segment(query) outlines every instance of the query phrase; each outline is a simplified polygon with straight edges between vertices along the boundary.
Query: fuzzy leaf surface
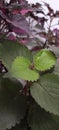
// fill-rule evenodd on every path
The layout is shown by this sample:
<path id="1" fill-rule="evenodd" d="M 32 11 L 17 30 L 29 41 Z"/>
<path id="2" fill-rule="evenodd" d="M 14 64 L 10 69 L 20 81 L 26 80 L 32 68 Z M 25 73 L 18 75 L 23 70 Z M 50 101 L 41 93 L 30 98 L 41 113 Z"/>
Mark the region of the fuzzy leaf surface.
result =
<path id="1" fill-rule="evenodd" d="M 17 79 L 13 78 L 2 78 L 2 80 L 1 82 L 3 89 L 5 86 L 6 92 L 7 90 L 9 95 L 10 93 L 12 97 L 15 97 L 19 91 L 24 87 L 22 85 Z"/>
<path id="2" fill-rule="evenodd" d="M 58 75 L 59 75 L 59 58 L 58 58 L 53 72 L 54 73 Z"/>
<path id="3" fill-rule="evenodd" d="M 11 76 L 13 76 L 15 78 L 20 79 L 18 78 L 30 81 L 34 81 L 38 79 L 39 77 L 38 71 L 37 73 L 35 70 L 31 70 L 30 65 L 31 67 L 31 62 L 27 59 L 23 57 L 17 57 L 14 61 L 11 68 L 10 72 Z"/>
<path id="4" fill-rule="evenodd" d="M 59 76 L 58 76 L 54 74 L 47 74 L 43 75 L 37 83 L 33 83 L 33 85 L 31 87 L 31 94 L 32 96 L 39 105 L 47 111 L 50 111 L 48 112 L 52 113 L 56 115 L 59 115 Z"/>
<path id="5" fill-rule="evenodd" d="M 34 57 L 34 64 L 36 69 L 40 71 L 44 71 L 49 69 L 55 65 L 56 59 L 55 55 L 50 51 L 46 49 L 43 49 L 37 53 Z"/>
<path id="6" fill-rule="evenodd" d="M 30 52 L 27 48 L 27 47 L 24 46 L 14 41 L 7 40 L 3 39 L 5 40 L 1 42 L 0 45 L 0 59 L 1 59 L 3 63 L 7 68 L 8 70 L 10 68 L 14 59 L 18 56 L 23 56 L 31 60 L 32 58 L 32 56 Z"/>
<path id="7" fill-rule="evenodd" d="M 54 114 L 50 114 L 44 110 L 38 105 L 34 102 L 32 102 L 31 108 L 29 114 L 29 123 L 32 129 L 30 130 L 59 130 L 59 117 L 57 116 L 52 115 Z"/>
<path id="8" fill-rule="evenodd" d="M 8 128 L 9 129 L 13 126 L 15 126 L 15 124 L 20 122 L 20 118 L 21 120 L 24 116 L 26 111 L 26 97 L 21 95 L 19 96 L 17 96 L 17 94 L 21 89 L 22 85 L 20 83 L 19 85 L 19 80 L 17 84 L 17 81 L 14 81 L 14 78 L 12 82 L 12 80 L 2 79 L 0 81 L 0 129 L 2 130 L 6 130 Z M 15 90 L 13 88 L 16 87 Z M 19 86 L 19 90 L 18 88 Z M 12 89 L 11 87 L 12 86 Z"/>

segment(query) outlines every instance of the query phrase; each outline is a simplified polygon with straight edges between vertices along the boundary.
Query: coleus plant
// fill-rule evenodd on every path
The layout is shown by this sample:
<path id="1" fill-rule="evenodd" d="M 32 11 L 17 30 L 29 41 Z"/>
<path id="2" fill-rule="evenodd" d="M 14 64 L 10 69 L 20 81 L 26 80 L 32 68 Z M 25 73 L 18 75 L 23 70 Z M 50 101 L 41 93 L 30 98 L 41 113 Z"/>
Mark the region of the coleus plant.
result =
<path id="1" fill-rule="evenodd" d="M 40 3 L 32 4 L 33 5 L 28 4 L 28 2 L 24 0 L 10 0 L 9 3 L 3 0 L 1 0 L 0 3 L 0 129 L 3 130 L 59 130 L 59 58 L 58 56 L 59 54 L 57 46 L 59 45 L 59 30 L 55 28 L 52 30 L 51 28 L 53 19 L 59 17 L 59 11 L 54 12 L 54 10 L 46 3 L 44 3 L 43 8 Z M 48 28 L 46 32 L 45 28 L 45 23 L 48 23 L 48 20 L 50 20 L 50 23 Z M 44 6 L 46 6 L 48 10 L 48 13 L 46 14 L 43 9 Z M 39 17 L 42 13 L 43 17 Z M 53 45 L 55 46 L 57 47 L 53 47 Z"/>

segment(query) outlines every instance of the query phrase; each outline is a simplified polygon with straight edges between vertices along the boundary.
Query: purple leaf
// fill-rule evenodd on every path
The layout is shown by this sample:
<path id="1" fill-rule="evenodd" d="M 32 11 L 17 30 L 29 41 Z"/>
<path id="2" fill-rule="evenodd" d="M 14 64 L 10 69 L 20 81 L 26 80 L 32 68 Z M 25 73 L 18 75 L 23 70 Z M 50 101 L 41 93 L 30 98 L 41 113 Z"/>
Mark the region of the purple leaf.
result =
<path id="1" fill-rule="evenodd" d="M 1 11 L 3 10 L 0 10 L 0 17 L 2 17 L 2 19 L 6 20 L 7 19 L 6 15 Z"/>
<path id="2" fill-rule="evenodd" d="M 32 4 L 33 9 L 34 8 L 37 8 L 41 7 L 41 4 L 39 3 L 35 3 L 37 4 Z"/>
<path id="3" fill-rule="evenodd" d="M 59 29 L 55 28 L 53 31 L 53 32 L 55 35 L 55 46 L 59 46 Z"/>
<path id="4" fill-rule="evenodd" d="M 9 23 L 13 26 L 19 29 L 21 29 L 25 31 L 29 36 L 31 33 L 28 22 L 26 20 L 24 17 L 20 17 L 20 15 L 16 15 L 16 16 L 10 19 L 7 19 L 8 24 Z M 17 16 L 18 16 L 18 17 L 17 18 Z"/>
<path id="5" fill-rule="evenodd" d="M 30 13 L 30 17 L 37 21 L 38 20 L 38 16 L 35 16 L 31 11 Z"/>
<path id="6" fill-rule="evenodd" d="M 47 19 L 44 17 L 40 17 L 39 19 L 38 17 L 38 22 L 41 23 L 41 27 L 44 28 L 44 25 L 46 21 L 47 23 Z"/>
<path id="7" fill-rule="evenodd" d="M 59 35 L 59 29 L 55 28 L 53 31 L 53 33 L 56 33 L 54 34 Z"/>
<path id="8" fill-rule="evenodd" d="M 21 4 L 25 3 L 23 4 L 27 4 L 29 3 L 25 0 L 19 0 L 17 1 Z"/>
<path id="9" fill-rule="evenodd" d="M 57 18 L 59 18 L 59 11 L 56 11 L 56 14 L 55 12 L 53 16 Z"/>
<path id="10" fill-rule="evenodd" d="M 2 1 L 0 1 L 0 7 L 2 7 Z"/>
<path id="11" fill-rule="evenodd" d="M 19 17 L 21 16 L 17 14 L 15 15 L 14 16 L 14 17 L 9 18 L 1 11 L 0 10 L 0 15 L 7 23 L 12 25 L 12 26 L 17 28 L 20 29 L 24 30 L 24 32 L 26 32 L 29 36 L 31 33 L 28 22 L 26 20 L 24 17 Z M 11 29 L 12 29 L 12 28 L 11 27 Z"/>
<path id="12" fill-rule="evenodd" d="M 57 36 L 56 35 L 55 46 L 59 47 L 59 36 Z"/>
<path id="13" fill-rule="evenodd" d="M 16 27 L 13 27 L 12 30 L 12 32 L 16 32 L 14 33 L 21 35 L 19 36 L 23 35 L 23 36 L 27 35 L 24 30 L 20 29 Z"/>
<path id="14" fill-rule="evenodd" d="M 12 35 L 14 34 L 10 32 L 7 36 L 8 39 L 10 40 L 14 40 L 15 41 L 16 40 L 16 36 L 14 35 Z"/>
<path id="15" fill-rule="evenodd" d="M 33 10 L 27 9 L 23 9 L 19 12 L 23 15 L 24 15 L 28 13 L 30 11 L 31 12 Z"/>

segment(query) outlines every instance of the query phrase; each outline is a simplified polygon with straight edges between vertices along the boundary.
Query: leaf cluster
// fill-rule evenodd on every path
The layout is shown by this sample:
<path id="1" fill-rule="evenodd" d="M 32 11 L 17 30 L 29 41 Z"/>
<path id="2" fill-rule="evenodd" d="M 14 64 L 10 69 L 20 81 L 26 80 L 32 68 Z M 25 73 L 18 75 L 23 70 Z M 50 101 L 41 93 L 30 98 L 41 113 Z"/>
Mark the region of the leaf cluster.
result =
<path id="1" fill-rule="evenodd" d="M 43 1 L 44 5 L 43 8 L 40 3 L 32 4 L 33 5 L 28 4 L 28 2 L 24 0 L 10 0 L 9 3 L 4 0 L 0 1 L 0 129 L 3 130 L 59 130 L 59 52 L 57 47 L 59 43 L 59 39 L 58 34 L 59 36 L 59 30 L 55 28 L 55 29 L 51 30 L 51 27 L 53 19 L 59 17 L 59 11 L 54 12 L 54 11 L 50 6 L 50 5 L 44 2 Z M 45 29 L 45 23 L 48 23 L 48 20 L 50 20 L 50 24 L 47 31 Z M 48 9 L 48 13 L 46 14 L 43 9 L 44 6 Z M 40 17 L 41 13 L 44 16 Z M 54 44 L 56 46 L 51 46 Z"/>

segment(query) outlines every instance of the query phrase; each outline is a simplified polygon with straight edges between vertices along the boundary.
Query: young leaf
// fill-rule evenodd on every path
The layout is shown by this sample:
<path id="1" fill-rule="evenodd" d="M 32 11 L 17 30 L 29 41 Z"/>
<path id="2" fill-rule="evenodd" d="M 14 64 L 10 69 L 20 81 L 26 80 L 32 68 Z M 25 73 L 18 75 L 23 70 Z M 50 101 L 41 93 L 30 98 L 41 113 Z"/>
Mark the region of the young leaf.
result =
<path id="1" fill-rule="evenodd" d="M 31 60 L 32 58 L 32 56 L 30 52 L 27 48 L 27 47 L 24 46 L 18 43 L 13 41 L 3 39 L 5 40 L 1 42 L 0 45 L 0 60 L 1 58 L 4 65 L 5 65 L 8 70 L 11 66 L 14 59 L 18 56 L 23 56 Z"/>
<path id="2" fill-rule="evenodd" d="M 12 66 L 10 72 L 11 76 L 16 77 L 14 78 L 20 79 L 18 78 L 30 81 L 36 81 L 39 77 L 38 71 L 37 73 L 36 71 L 31 69 L 30 66 L 31 68 L 31 64 L 29 60 L 23 57 L 17 57 L 12 64 Z"/>
<path id="3" fill-rule="evenodd" d="M 31 87 L 31 94 L 32 96 L 39 105 L 43 108 L 51 113 L 59 115 L 59 76 L 58 76 L 54 74 L 46 74 L 42 76 L 38 82 L 39 83 L 33 83 L 33 85 Z"/>
<path id="4" fill-rule="evenodd" d="M 43 49 L 37 53 L 34 57 L 34 65 L 37 70 L 44 71 L 49 69 L 55 65 L 56 60 L 56 56 L 50 51 L 46 49 Z"/>
<path id="5" fill-rule="evenodd" d="M 57 116 L 53 116 L 55 115 L 49 114 L 49 113 L 45 111 L 33 101 L 31 105 L 31 108 L 29 114 L 29 125 L 31 126 L 32 130 L 59 130 L 59 117 Z"/>

